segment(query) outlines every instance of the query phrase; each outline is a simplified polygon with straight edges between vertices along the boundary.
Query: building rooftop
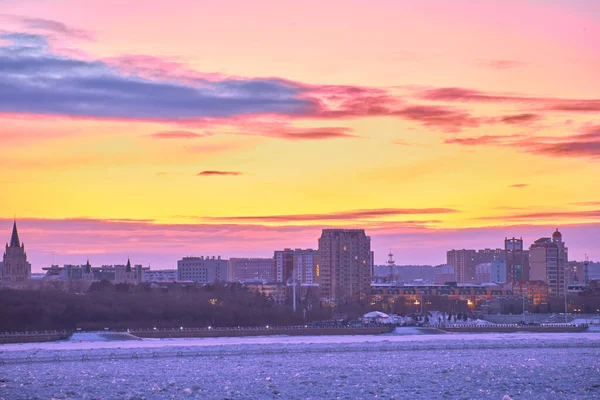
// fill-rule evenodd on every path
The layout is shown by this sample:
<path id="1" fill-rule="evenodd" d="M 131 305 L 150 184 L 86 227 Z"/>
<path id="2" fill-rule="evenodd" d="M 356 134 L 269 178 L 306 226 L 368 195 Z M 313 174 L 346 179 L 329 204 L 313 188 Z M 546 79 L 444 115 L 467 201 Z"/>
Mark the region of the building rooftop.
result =
<path id="1" fill-rule="evenodd" d="M 16 221 L 14 221 L 12 233 L 11 237 L 10 246 L 8 247 L 20 247 L 20 243 L 17 228 Z"/>

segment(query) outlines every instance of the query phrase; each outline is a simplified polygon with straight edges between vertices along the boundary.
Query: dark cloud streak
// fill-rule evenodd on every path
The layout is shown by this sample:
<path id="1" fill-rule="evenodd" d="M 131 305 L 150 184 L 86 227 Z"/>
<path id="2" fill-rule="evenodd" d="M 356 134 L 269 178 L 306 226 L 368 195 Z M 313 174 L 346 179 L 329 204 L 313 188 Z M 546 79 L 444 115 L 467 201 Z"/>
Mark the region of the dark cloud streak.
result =
<path id="1" fill-rule="evenodd" d="M 226 171 L 210 170 L 206 170 L 197 174 L 197 176 L 237 176 L 242 175 L 242 172 L 234 171 Z"/>
<path id="2" fill-rule="evenodd" d="M 600 126 L 594 126 L 583 129 L 583 133 L 560 137 L 538 137 L 534 136 L 528 137 L 521 135 L 509 135 L 505 136 L 493 135 L 486 135 L 478 137 L 462 138 L 450 138 L 445 140 L 444 143 L 449 144 L 454 144 L 466 146 L 496 146 L 516 148 L 523 152 L 532 154 L 556 157 L 577 158 L 600 159 Z"/>
<path id="3" fill-rule="evenodd" d="M 302 214 L 280 215 L 247 216 L 221 217 L 207 217 L 202 219 L 209 221 L 252 222 L 264 223 L 283 222 L 300 222 L 317 221 L 348 220 L 374 219 L 392 216 L 429 214 L 442 214 L 459 212 L 458 210 L 447 208 L 400 209 L 394 208 L 377 209 L 357 210 L 317 214 Z"/>

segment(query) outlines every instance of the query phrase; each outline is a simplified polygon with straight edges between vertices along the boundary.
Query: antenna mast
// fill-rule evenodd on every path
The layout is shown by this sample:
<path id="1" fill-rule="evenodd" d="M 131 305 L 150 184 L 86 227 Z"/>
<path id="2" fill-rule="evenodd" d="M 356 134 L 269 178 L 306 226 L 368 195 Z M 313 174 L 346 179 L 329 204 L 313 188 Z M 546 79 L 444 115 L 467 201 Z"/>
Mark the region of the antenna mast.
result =
<path id="1" fill-rule="evenodd" d="M 388 255 L 388 259 L 387 264 L 389 268 L 389 272 L 388 279 L 390 282 L 394 281 L 394 271 L 395 263 L 391 249 L 390 248 L 390 252 Z"/>

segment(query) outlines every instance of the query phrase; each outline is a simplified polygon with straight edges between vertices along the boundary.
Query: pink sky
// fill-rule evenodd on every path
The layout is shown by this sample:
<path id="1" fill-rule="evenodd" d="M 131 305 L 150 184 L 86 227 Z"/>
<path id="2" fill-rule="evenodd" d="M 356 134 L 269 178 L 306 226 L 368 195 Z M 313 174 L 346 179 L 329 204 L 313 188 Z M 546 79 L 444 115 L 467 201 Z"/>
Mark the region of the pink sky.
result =
<path id="1" fill-rule="evenodd" d="M 599 258 L 600 186 L 594 183 L 600 169 L 600 3 L 591 0 L 559 1 L 364 1 L 346 0 L 292 2 L 223 0 L 213 1 L 174 0 L 167 2 L 99 0 L 0 0 L 0 140 L 4 149 L 0 164 L 0 232 L 9 238 L 12 219 L 16 214 L 34 271 L 53 263 L 84 263 L 88 256 L 94 264 L 122 262 L 130 254 L 133 262 L 171 268 L 182 255 L 265 256 L 282 247 L 316 247 L 321 227 L 362 227 L 372 236 L 377 263 L 383 263 L 391 247 L 400 264 L 436 264 L 445 262 L 445 251 L 451 248 L 501 247 L 505 236 L 523 237 L 527 244 L 559 227 L 567 241 L 572 259 Z"/>

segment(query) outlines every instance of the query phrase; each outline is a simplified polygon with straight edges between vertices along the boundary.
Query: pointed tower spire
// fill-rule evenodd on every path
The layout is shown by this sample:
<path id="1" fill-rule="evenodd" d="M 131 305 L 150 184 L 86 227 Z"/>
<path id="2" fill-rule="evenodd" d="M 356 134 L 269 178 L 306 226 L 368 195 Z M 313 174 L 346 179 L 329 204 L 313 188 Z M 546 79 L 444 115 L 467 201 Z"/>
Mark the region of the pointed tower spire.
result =
<path id="1" fill-rule="evenodd" d="M 126 268 L 126 272 L 132 272 L 132 269 L 129 257 L 127 263 Z"/>
<path id="2" fill-rule="evenodd" d="M 93 272 L 91 270 L 91 266 L 88 258 L 86 265 L 85 266 L 85 273 L 89 274 L 89 273 Z"/>
<path id="3" fill-rule="evenodd" d="M 20 243 L 17 228 L 16 221 L 15 219 L 13 226 L 13 227 L 10 244 L 9 248 L 10 247 L 20 247 Z"/>

